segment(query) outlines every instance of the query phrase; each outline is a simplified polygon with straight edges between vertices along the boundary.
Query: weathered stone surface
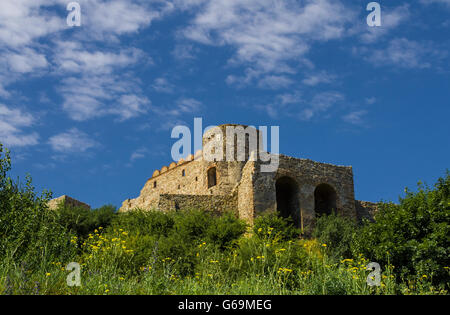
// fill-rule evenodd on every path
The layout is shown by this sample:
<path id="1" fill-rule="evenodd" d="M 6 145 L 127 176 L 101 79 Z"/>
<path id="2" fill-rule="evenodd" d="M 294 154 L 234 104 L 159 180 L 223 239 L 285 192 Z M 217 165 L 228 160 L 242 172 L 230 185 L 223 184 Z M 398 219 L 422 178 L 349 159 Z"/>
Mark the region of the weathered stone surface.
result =
<path id="1" fill-rule="evenodd" d="M 215 214 L 220 214 L 226 211 L 237 212 L 237 198 L 236 194 L 226 195 L 186 195 L 164 194 L 159 197 L 158 209 L 162 211 L 181 210 L 204 210 L 213 212 Z"/>
<path id="2" fill-rule="evenodd" d="M 87 204 L 77 200 L 65 195 L 62 196 L 54 199 L 53 199 L 48 202 L 48 208 L 52 210 L 56 210 L 60 204 L 64 206 L 75 207 L 82 207 L 88 209 L 92 208 Z"/>
<path id="3" fill-rule="evenodd" d="M 355 205 L 357 213 L 357 218 L 360 223 L 363 219 L 367 219 L 371 221 L 375 220 L 374 219 L 375 213 L 378 211 L 379 205 L 378 203 L 375 203 L 364 201 L 355 200 Z"/>
<path id="4" fill-rule="evenodd" d="M 139 197 L 124 201 L 120 211 L 128 211 L 136 208 L 147 209 L 158 209 L 162 211 L 197 208 L 218 212 L 233 210 L 242 218 L 252 223 L 255 216 L 261 213 L 279 211 L 292 218 L 295 224 L 307 233 L 313 226 L 318 213 L 327 212 L 335 212 L 355 219 L 373 214 L 371 203 L 358 202 L 355 207 L 353 171 L 351 166 L 339 166 L 281 155 L 277 155 L 280 164 L 278 170 L 271 173 L 261 172 L 262 162 L 249 159 L 251 155 L 249 141 L 245 142 L 245 160 L 225 162 L 227 144 L 233 146 L 235 155 L 237 151 L 237 139 L 226 137 L 221 138 L 216 133 L 219 129 L 225 136 L 227 127 L 237 125 L 223 125 L 206 132 L 203 139 L 203 148 L 208 148 L 207 144 L 214 139 L 220 141 L 223 151 L 222 159 L 212 160 L 207 158 L 206 152 L 199 151 L 195 154 L 154 172 L 143 188 Z M 215 169 L 215 185 L 211 187 L 208 173 Z M 261 135 L 256 131 L 258 138 Z"/>

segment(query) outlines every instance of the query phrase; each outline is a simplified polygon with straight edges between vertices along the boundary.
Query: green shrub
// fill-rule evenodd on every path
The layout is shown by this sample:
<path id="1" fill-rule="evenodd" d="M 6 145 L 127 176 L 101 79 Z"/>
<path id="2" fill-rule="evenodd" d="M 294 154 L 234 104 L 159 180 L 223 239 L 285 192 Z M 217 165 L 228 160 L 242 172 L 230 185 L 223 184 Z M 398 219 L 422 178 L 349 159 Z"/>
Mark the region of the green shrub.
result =
<path id="1" fill-rule="evenodd" d="M 313 237 L 317 238 L 322 244 L 326 244 L 328 249 L 328 255 L 335 259 L 347 258 L 351 258 L 352 256 L 351 246 L 354 235 L 357 229 L 357 225 L 355 221 L 351 219 L 337 215 L 332 214 L 330 215 L 324 215 L 318 218 L 316 222 L 316 225 L 313 231 Z"/>
<path id="2" fill-rule="evenodd" d="M 372 260 L 382 264 L 392 263 L 395 267 L 400 278 L 414 280 L 425 278 L 432 279 L 433 284 L 449 287 L 450 242 L 449 238 L 450 232 L 450 174 L 448 171 L 445 178 L 440 178 L 433 189 L 424 186 L 420 184 L 416 193 L 406 190 L 406 196 L 400 199 L 400 205 L 389 203 L 382 204 L 381 208 L 375 216 L 375 222 L 365 225 L 358 234 L 353 245 L 353 252 L 363 254 Z"/>
<path id="3" fill-rule="evenodd" d="M 219 217 L 213 218 L 211 224 L 206 231 L 205 240 L 210 243 L 222 250 L 232 247 L 236 242 L 245 232 L 247 226 L 245 222 L 237 218 L 235 214 L 229 212 Z"/>
<path id="4" fill-rule="evenodd" d="M 70 244 L 71 234 L 59 222 L 59 214 L 53 211 L 48 210 L 47 203 L 51 196 L 50 192 L 44 191 L 41 197 L 34 192 L 31 177 L 27 176 L 24 187 L 15 182 L 8 176 L 11 166 L 9 151 L 4 149 L 0 143 L 0 257 L 7 263 L 15 265 L 25 265 L 29 268 L 36 268 L 44 266 L 55 260 L 66 260 L 73 256 L 75 252 L 74 247 Z"/>
<path id="5" fill-rule="evenodd" d="M 299 229 L 295 228 L 295 227 L 291 218 L 284 218 L 276 213 L 271 213 L 267 214 L 264 214 L 257 217 L 254 222 L 253 230 L 255 234 L 261 237 L 265 236 L 268 232 L 276 234 L 280 236 L 282 240 L 289 240 L 294 239 L 299 237 L 301 233 Z"/>
<path id="6" fill-rule="evenodd" d="M 168 236 L 173 230 L 175 223 L 173 216 L 160 211 L 146 211 L 139 209 L 135 209 L 135 210 L 123 213 L 119 213 L 116 218 L 112 222 L 112 226 L 117 229 L 122 228 L 130 233 L 143 236 L 147 235 Z"/>
<path id="7" fill-rule="evenodd" d="M 175 212 L 173 215 L 175 221 L 174 230 L 178 238 L 184 242 L 194 243 L 197 241 L 204 240 L 206 236 L 206 233 L 213 220 L 211 214 L 205 211 L 197 210 L 187 210 L 180 212 Z"/>
<path id="8" fill-rule="evenodd" d="M 127 246 L 135 251 L 132 260 L 129 266 L 130 272 L 137 272 L 141 267 L 151 265 L 155 268 L 161 268 L 169 262 L 182 274 L 189 274 L 194 271 L 194 267 L 198 260 L 197 256 L 199 244 L 206 242 L 209 246 L 221 250 L 225 250 L 233 245 L 245 232 L 246 224 L 230 213 L 219 216 L 214 216 L 210 212 L 197 210 L 188 210 L 180 212 L 170 212 L 134 210 L 126 213 L 120 213 L 114 220 L 107 233 L 116 233 L 120 229 L 127 233 Z"/>
<path id="9" fill-rule="evenodd" d="M 116 215 L 116 208 L 111 205 L 106 205 L 100 208 L 92 210 L 82 207 L 61 206 L 55 211 L 59 212 L 59 223 L 71 232 L 76 234 L 78 238 L 83 239 L 85 238 L 97 228 L 101 227 L 105 228 L 109 226 Z"/>

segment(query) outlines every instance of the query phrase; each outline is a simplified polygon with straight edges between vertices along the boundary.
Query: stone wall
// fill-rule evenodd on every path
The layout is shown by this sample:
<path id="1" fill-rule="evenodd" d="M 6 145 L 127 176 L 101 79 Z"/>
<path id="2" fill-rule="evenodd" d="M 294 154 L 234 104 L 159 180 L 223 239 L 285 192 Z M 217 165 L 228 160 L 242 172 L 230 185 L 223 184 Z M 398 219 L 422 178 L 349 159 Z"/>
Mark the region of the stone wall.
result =
<path id="1" fill-rule="evenodd" d="M 237 195 L 235 194 L 225 196 L 223 195 L 184 195 L 162 194 L 159 200 L 158 209 L 162 211 L 194 210 L 204 210 L 212 212 L 216 214 L 220 214 L 227 211 L 237 212 Z"/>
<path id="2" fill-rule="evenodd" d="M 200 160 L 191 160 L 189 161 L 181 161 L 177 164 L 173 163 L 168 167 L 164 166 L 161 170 L 155 171 L 152 177 L 148 179 L 141 192 L 138 198 L 126 200 L 122 206 L 121 211 L 127 211 L 136 208 L 146 209 L 157 208 L 161 194 L 209 194 L 213 193 L 212 190 L 208 190 L 205 173 L 206 171 L 206 165 Z"/>
<path id="3" fill-rule="evenodd" d="M 278 171 L 273 173 L 264 173 L 260 172 L 261 163 L 257 162 L 247 162 L 249 166 L 247 172 L 244 172 L 242 182 L 239 187 L 239 198 L 238 203 L 240 216 L 243 218 L 252 218 L 260 213 L 277 211 L 277 202 L 276 197 L 277 193 L 276 186 L 277 180 L 284 177 L 290 177 L 296 184 L 296 194 L 295 198 L 299 207 L 292 216 L 297 226 L 304 228 L 308 227 L 309 230 L 313 227 L 316 218 L 314 193 L 317 186 L 321 184 L 326 184 L 332 187 L 336 193 L 336 208 L 337 213 L 356 219 L 356 214 L 354 198 L 353 179 L 352 167 L 334 165 L 316 162 L 310 160 L 293 158 L 288 156 L 280 155 L 280 163 Z M 253 204 L 248 204 L 243 200 L 247 198 L 253 200 Z M 249 186 L 253 187 L 249 192 Z M 309 232 L 304 230 L 305 233 Z"/>
<path id="4" fill-rule="evenodd" d="M 379 204 L 370 202 L 364 201 L 355 200 L 355 204 L 358 222 L 362 222 L 364 218 L 370 221 L 374 221 L 374 218 L 375 214 L 378 210 Z"/>
<path id="5" fill-rule="evenodd" d="M 55 210 L 57 209 L 59 205 L 70 207 L 82 207 L 88 209 L 92 208 L 87 204 L 77 200 L 65 195 L 62 196 L 54 199 L 53 199 L 48 202 L 48 206 L 50 210 Z"/>

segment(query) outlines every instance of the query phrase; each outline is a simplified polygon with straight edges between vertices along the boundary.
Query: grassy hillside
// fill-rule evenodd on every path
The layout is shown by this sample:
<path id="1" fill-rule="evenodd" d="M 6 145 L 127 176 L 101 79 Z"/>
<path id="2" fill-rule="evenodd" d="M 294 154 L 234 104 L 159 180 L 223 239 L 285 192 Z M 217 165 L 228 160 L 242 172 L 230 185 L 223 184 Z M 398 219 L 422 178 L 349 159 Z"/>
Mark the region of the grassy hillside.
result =
<path id="1" fill-rule="evenodd" d="M 55 211 L 48 210 L 46 204 L 50 197 L 49 193 L 35 194 L 30 177 L 22 187 L 8 177 L 11 164 L 8 152 L 0 146 L 0 294 L 449 294 L 449 250 L 450 174 L 439 180 L 433 188 L 420 186 L 417 192 L 408 192 L 399 205 L 383 204 L 374 224 L 368 222 L 360 226 L 345 218 L 333 216 L 319 218 L 312 238 L 304 240 L 288 221 L 273 215 L 267 215 L 257 218 L 254 226 L 250 227 L 230 213 L 219 217 L 193 209 L 170 213 L 137 210 L 119 215 L 111 205 L 90 211 L 82 208 L 61 208 Z M 70 273 L 65 267 L 73 261 L 81 265 L 81 287 L 68 287 L 66 280 Z M 381 266 L 381 285 L 372 287 L 367 284 L 369 273 L 366 269 L 368 262 L 378 262 Z"/>

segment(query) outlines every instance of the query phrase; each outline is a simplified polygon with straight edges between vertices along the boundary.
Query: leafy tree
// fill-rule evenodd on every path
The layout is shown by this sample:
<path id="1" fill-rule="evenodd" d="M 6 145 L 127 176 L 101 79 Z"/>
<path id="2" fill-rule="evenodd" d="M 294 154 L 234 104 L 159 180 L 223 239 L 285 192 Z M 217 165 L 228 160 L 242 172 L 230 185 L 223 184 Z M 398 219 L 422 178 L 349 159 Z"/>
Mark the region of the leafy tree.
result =
<path id="1" fill-rule="evenodd" d="M 450 174 L 447 170 L 446 178 L 440 178 L 432 189 L 419 183 L 417 192 L 406 190 L 406 196 L 400 199 L 400 204 L 386 203 L 382 205 L 380 210 L 375 216 L 375 222 L 366 224 L 357 235 L 353 244 L 353 253 L 362 253 L 374 261 L 385 265 L 389 262 L 394 265 L 401 278 L 419 278 L 424 277 L 431 278 L 433 283 L 449 287 L 449 277 L 448 268 L 450 264 L 449 254 L 450 242 L 449 238 L 450 232 Z"/>

